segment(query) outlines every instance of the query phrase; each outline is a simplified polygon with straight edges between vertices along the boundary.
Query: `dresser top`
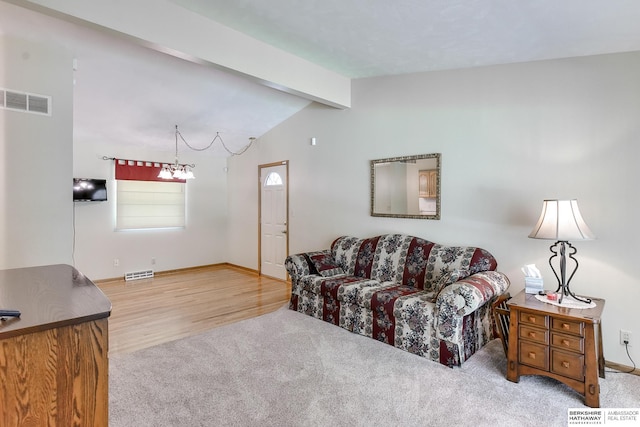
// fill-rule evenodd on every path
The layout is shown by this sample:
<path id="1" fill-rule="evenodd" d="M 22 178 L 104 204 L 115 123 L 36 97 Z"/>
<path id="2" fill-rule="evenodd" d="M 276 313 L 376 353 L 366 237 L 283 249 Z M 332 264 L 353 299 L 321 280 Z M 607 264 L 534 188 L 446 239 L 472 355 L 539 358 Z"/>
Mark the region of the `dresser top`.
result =
<path id="1" fill-rule="evenodd" d="M 0 270 L 0 309 L 12 309 L 21 311 L 21 318 L 6 318 L 0 321 L 0 339 L 109 317 L 111 310 L 111 302 L 94 283 L 73 267 L 69 265 L 60 264 L 56 265 Z"/>

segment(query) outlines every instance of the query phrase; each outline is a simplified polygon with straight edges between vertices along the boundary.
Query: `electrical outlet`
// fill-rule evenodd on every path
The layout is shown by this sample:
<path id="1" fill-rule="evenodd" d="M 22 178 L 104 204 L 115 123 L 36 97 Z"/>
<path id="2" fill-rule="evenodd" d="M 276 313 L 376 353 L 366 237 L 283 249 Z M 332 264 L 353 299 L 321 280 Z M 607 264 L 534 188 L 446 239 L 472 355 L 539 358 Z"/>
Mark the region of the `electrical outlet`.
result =
<path id="1" fill-rule="evenodd" d="M 620 330 L 620 343 L 621 345 L 625 345 L 625 340 L 626 342 L 626 344 L 631 345 L 631 332 L 626 330 Z"/>
<path id="2" fill-rule="evenodd" d="M 113 264 L 115 267 L 119 266 L 119 260 L 118 258 L 114 258 L 113 260 Z"/>
<path id="3" fill-rule="evenodd" d="M 151 259 L 151 264 L 154 265 L 156 264 L 156 259 L 157 258 L 153 257 Z"/>

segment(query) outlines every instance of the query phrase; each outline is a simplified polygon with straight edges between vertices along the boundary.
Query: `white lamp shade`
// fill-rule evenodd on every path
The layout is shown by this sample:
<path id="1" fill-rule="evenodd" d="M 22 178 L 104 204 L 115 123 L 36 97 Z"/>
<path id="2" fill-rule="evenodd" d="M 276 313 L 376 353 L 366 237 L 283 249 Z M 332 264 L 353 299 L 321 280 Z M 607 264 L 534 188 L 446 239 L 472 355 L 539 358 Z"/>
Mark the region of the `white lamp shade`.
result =
<path id="1" fill-rule="evenodd" d="M 577 200 L 544 200 L 541 215 L 536 225 L 528 237 L 532 238 L 564 241 L 575 240 L 588 240 L 595 239 L 595 236 L 583 220 L 578 207 Z"/>
<path id="2" fill-rule="evenodd" d="M 167 167 L 163 167 L 160 172 L 158 176 L 158 178 L 167 179 L 172 179 L 172 177 L 171 173 L 168 169 Z"/>

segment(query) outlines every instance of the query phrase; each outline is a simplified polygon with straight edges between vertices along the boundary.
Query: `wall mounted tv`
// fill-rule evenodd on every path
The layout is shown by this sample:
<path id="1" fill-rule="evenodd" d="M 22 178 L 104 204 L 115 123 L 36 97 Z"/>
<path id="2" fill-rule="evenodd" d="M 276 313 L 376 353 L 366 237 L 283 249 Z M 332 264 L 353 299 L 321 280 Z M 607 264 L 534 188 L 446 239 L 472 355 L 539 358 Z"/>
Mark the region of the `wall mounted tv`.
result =
<path id="1" fill-rule="evenodd" d="M 73 181 L 73 201 L 106 201 L 107 199 L 106 179 L 96 179 L 74 178 Z"/>

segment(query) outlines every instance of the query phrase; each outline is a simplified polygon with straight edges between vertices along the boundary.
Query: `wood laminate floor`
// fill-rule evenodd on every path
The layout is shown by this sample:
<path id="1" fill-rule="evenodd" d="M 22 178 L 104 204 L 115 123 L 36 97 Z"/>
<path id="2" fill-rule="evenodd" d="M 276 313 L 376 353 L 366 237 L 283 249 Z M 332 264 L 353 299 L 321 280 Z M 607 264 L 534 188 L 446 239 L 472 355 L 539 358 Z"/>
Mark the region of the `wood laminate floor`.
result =
<path id="1" fill-rule="evenodd" d="M 122 279 L 96 282 L 112 303 L 112 311 L 109 321 L 109 354 L 126 353 L 203 332 L 216 327 L 268 313 L 278 309 L 287 303 L 290 295 L 290 283 L 258 275 L 253 272 L 229 265 L 217 265 L 157 275 L 153 278 L 126 282 Z"/>

